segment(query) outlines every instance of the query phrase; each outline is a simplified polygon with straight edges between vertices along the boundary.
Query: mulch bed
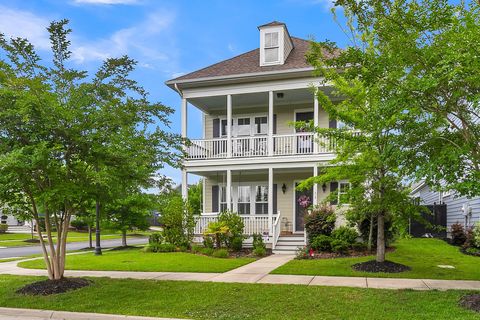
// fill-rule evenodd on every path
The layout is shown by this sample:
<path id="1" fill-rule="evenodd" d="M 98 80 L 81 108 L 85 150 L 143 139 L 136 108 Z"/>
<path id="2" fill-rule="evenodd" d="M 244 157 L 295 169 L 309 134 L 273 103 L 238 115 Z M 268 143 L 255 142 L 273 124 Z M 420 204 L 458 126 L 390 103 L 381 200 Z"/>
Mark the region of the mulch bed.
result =
<path id="1" fill-rule="evenodd" d="M 342 253 L 324 252 L 315 252 L 313 257 L 308 257 L 308 259 L 325 259 L 344 258 L 350 258 L 359 257 L 370 256 L 376 254 L 374 253 L 376 252 L 364 250 L 366 251 L 360 251 L 350 250 L 346 253 Z M 386 248 L 386 252 L 391 252 L 395 251 L 396 247 L 388 247 L 390 248 Z"/>
<path id="2" fill-rule="evenodd" d="M 26 239 L 28 240 L 24 240 L 24 242 L 29 243 L 40 243 L 40 240 L 36 239 Z"/>
<path id="3" fill-rule="evenodd" d="M 462 297 L 459 302 L 459 305 L 464 308 L 478 312 L 480 312 L 480 294 L 470 294 Z"/>
<path id="4" fill-rule="evenodd" d="M 356 271 L 360 271 L 374 273 L 382 272 L 385 273 L 399 273 L 411 270 L 411 268 L 405 265 L 392 262 L 387 260 L 380 263 L 375 260 L 355 264 L 351 267 Z"/>
<path id="5" fill-rule="evenodd" d="M 232 258 L 241 258 L 246 257 L 244 258 L 249 258 L 253 257 L 254 258 L 258 258 L 257 256 L 253 254 L 253 250 L 250 248 L 244 248 L 240 251 L 236 252 L 229 252 L 229 256 Z M 267 248 L 266 251 L 266 255 L 264 256 L 268 256 L 272 254 L 272 250 Z"/>
<path id="6" fill-rule="evenodd" d="M 62 293 L 82 288 L 91 285 L 92 281 L 86 279 L 80 278 L 64 278 L 60 280 L 47 280 L 35 282 L 24 286 L 15 292 L 24 295 L 40 295 L 44 296 Z"/>

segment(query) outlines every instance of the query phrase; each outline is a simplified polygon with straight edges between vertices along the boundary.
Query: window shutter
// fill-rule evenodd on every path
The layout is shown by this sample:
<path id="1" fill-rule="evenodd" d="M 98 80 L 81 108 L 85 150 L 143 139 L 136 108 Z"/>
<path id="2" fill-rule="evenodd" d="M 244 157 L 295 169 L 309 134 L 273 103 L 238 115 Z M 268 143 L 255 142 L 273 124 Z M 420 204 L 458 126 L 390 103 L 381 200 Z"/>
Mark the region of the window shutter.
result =
<path id="1" fill-rule="evenodd" d="M 277 184 L 273 184 L 273 214 L 277 214 Z"/>
<path id="2" fill-rule="evenodd" d="M 330 194 L 335 193 L 337 193 L 338 186 L 338 182 L 330 182 Z M 333 205 L 337 205 L 338 203 L 338 196 L 336 197 L 330 201 L 330 204 Z"/>
<path id="3" fill-rule="evenodd" d="M 219 212 L 219 186 L 217 185 L 212 185 L 212 212 L 217 213 L 215 212 Z"/>
<path id="4" fill-rule="evenodd" d="M 335 119 L 331 119 L 330 121 L 329 119 L 329 128 L 333 128 L 333 129 L 337 128 L 337 121 Z"/>
<path id="5" fill-rule="evenodd" d="M 220 137 L 220 119 L 216 118 L 217 119 L 213 119 L 213 138 L 217 138 Z"/>
<path id="6" fill-rule="evenodd" d="M 276 134 L 277 132 L 277 116 L 275 113 L 273 116 L 273 134 Z"/>

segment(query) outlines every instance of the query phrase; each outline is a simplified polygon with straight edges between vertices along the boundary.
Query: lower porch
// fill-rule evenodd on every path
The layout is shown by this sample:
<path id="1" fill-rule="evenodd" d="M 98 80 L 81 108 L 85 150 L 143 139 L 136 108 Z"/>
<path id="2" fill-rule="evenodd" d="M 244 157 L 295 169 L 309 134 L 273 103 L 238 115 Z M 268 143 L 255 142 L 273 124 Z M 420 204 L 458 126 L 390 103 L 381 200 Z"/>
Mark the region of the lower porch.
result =
<path id="1" fill-rule="evenodd" d="M 299 203 L 299 198 L 306 199 L 309 205 L 316 205 L 325 200 L 332 191 L 338 193 L 340 189 L 338 181 L 321 185 L 313 185 L 309 190 L 297 190 L 298 183 L 318 173 L 318 168 L 314 166 L 298 168 L 277 168 L 238 170 L 233 169 L 195 173 L 201 175 L 203 183 L 203 207 L 201 215 L 196 217 L 195 234 L 200 238 L 209 223 L 217 221 L 220 212 L 229 210 L 239 214 L 244 223 L 244 234 L 248 237 L 244 244 L 250 244 L 252 234 L 262 234 L 265 241 L 273 250 L 278 246 L 286 246 L 290 244 L 297 246 L 305 246 L 304 219 L 305 209 Z M 336 205 L 335 200 L 331 204 Z"/>

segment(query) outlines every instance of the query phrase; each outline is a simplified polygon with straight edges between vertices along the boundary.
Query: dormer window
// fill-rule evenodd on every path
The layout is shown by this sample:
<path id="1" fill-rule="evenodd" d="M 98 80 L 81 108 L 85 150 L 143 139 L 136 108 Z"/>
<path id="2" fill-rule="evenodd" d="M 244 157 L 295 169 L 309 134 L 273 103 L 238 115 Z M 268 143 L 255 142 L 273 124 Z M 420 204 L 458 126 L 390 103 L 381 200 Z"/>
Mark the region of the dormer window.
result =
<path id="1" fill-rule="evenodd" d="M 278 32 L 268 32 L 270 33 L 265 33 L 265 63 L 269 63 L 278 62 L 279 60 L 279 37 Z"/>
<path id="2" fill-rule="evenodd" d="M 260 51 L 259 49 L 260 66 L 266 66 L 281 65 L 285 63 L 293 47 L 293 42 L 284 23 L 275 21 L 258 27 L 260 34 Z"/>

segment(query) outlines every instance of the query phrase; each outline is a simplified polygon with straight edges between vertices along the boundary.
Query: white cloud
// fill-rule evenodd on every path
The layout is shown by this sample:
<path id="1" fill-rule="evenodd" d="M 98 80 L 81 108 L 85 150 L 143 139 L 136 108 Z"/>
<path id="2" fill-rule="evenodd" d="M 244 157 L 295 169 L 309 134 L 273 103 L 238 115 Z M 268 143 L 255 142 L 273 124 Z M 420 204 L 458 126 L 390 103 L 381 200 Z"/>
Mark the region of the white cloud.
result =
<path id="1" fill-rule="evenodd" d="M 150 14 L 144 21 L 137 25 L 119 30 L 106 38 L 93 41 L 84 41 L 73 39 L 72 57 L 76 63 L 82 63 L 97 60 L 102 60 L 109 57 L 117 57 L 126 54 L 138 58 L 145 58 L 149 60 L 164 61 L 169 60 L 171 55 L 168 49 L 172 49 L 172 42 L 170 38 L 170 28 L 175 20 L 175 16 L 174 12 L 161 10 Z M 152 64 L 143 60 L 144 66 L 151 68 Z"/>
<path id="2" fill-rule="evenodd" d="M 135 0 L 74 0 L 73 3 L 76 4 L 84 4 L 103 5 L 114 5 L 121 4 L 126 5 L 137 4 L 141 1 Z"/>
<path id="3" fill-rule="evenodd" d="M 26 38 L 38 49 L 50 49 L 50 44 L 49 35 L 46 29 L 50 23 L 49 19 L 42 17 L 40 17 L 30 12 L 12 9 L 4 6 L 0 6 L 0 33 L 4 34 L 8 37 L 17 37 Z"/>

